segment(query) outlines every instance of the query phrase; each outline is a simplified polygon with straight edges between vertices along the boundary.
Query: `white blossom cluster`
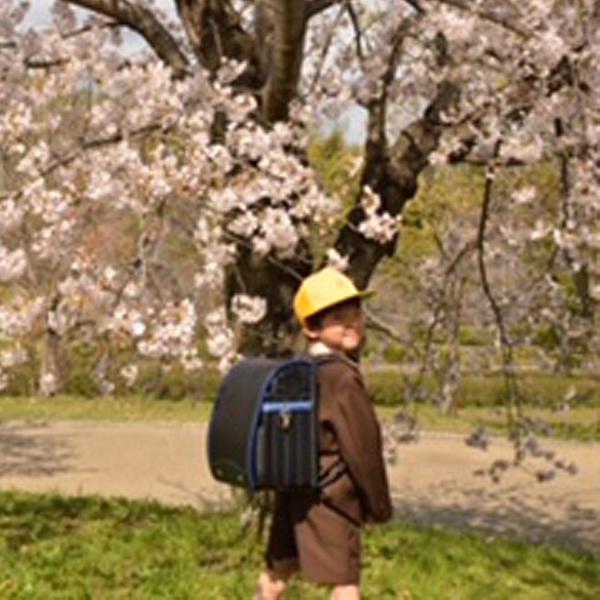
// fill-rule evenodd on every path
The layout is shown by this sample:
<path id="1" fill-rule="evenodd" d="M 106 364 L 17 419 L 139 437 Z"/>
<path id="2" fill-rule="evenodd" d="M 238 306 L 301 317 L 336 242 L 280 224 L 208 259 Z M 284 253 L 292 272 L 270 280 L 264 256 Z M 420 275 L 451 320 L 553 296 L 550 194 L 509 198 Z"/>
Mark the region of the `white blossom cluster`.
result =
<path id="1" fill-rule="evenodd" d="M 0 0 L 0 135 L 4 158 L 0 167 L 0 287 L 6 300 L 0 306 L 0 332 L 3 344 L 18 349 L 21 336 L 49 326 L 59 337 L 80 330 L 132 341 L 144 356 L 176 358 L 192 369 L 201 365 L 194 346 L 198 330 L 206 328 L 210 352 L 223 358 L 223 366 L 235 359 L 237 340 L 223 309 L 201 318 L 223 286 L 225 269 L 237 261 L 236 246 L 242 244 L 262 256 L 293 257 L 301 242 L 330 227 L 341 207 L 322 192 L 312 170 L 289 148 L 305 148 L 309 113 L 343 114 L 352 101 L 368 108 L 385 95 L 388 108 L 399 107 L 399 120 L 408 122 L 422 115 L 410 111 L 428 105 L 444 80 L 457 83 L 461 102 L 442 116 L 446 131 L 436 155 L 439 161 L 464 153 L 478 164 L 499 167 L 565 160 L 563 216 L 558 220 L 543 212 L 525 228 L 511 217 L 490 226 L 491 244 L 486 248 L 488 261 L 510 266 L 523 249 L 552 243 L 573 271 L 586 266 L 593 295 L 599 290 L 600 136 L 600 32 L 589 23 L 594 11 L 593 1 L 527 0 L 517 3 L 422 1 L 419 10 L 404 0 L 357 2 L 354 16 L 363 33 L 357 35 L 347 10 L 329 10 L 311 22 L 299 100 L 291 108 L 290 122 L 265 130 L 248 117 L 257 109 L 254 98 L 234 93 L 231 86 L 245 65 L 226 61 L 216 82 L 198 69 L 194 75 L 179 81 L 156 58 L 123 59 L 111 27 L 80 28 L 68 2 L 55 3 L 55 24 L 44 30 L 22 32 L 27 3 Z M 398 220 L 382 210 L 377 196 L 367 188 L 362 193 L 366 218 L 357 228 L 365 237 L 385 244 L 397 236 Z M 198 269 L 181 284 L 167 259 L 181 230 L 194 239 Z M 255 322 L 266 309 L 258 299 L 239 297 L 230 310 L 239 321 Z M 516 190 L 505 214 L 538 205 L 542 197 L 526 185 Z M 215 115 L 222 112 L 226 123 L 218 144 L 212 143 Z M 40 385 L 50 393 L 58 380 L 52 373 L 42 373 Z M 132 365 L 120 374 L 132 386 L 138 375 Z M 343 265 L 345 258 L 331 254 L 330 261 Z M 511 303 L 506 282 L 503 304 Z"/>
<path id="2" fill-rule="evenodd" d="M 549 193 L 521 181 L 510 191 L 495 181 L 483 250 L 492 288 L 509 326 L 522 322 L 543 323 L 558 329 L 565 340 L 576 334 L 583 340 L 584 318 L 573 315 L 574 293 L 565 291 L 564 278 L 585 275 L 586 291 L 579 289 L 577 302 L 584 302 L 587 293 L 593 303 L 600 288 L 600 160 L 600 64 L 597 58 L 600 48 L 596 4 L 591 0 L 576 3 L 550 0 L 527 0 L 517 3 L 478 1 L 466 3 L 430 1 L 419 2 L 420 10 L 411 12 L 406 2 L 384 3 L 387 16 L 397 11 L 405 29 L 393 82 L 387 89 L 387 107 L 400 106 L 398 114 L 405 124 L 420 117 L 420 112 L 407 119 L 401 107 L 427 104 L 434 98 L 442 81 L 455 83 L 460 94 L 459 103 L 441 115 L 446 128 L 438 149 L 431 157 L 431 163 L 442 164 L 451 159 L 490 168 L 488 175 L 506 181 L 504 173 L 515 166 L 524 171 L 535 165 L 543 165 L 555 175 L 554 197 L 560 198 L 560 204 L 553 204 Z M 400 29 L 384 18 L 375 25 L 380 31 L 367 39 L 374 44 L 364 44 L 360 73 L 354 84 L 355 97 L 366 107 L 382 95 L 382 74 L 388 66 L 389 42 Z M 421 270 L 432 290 L 440 290 L 448 283 L 447 271 L 460 250 L 476 243 L 478 222 L 464 217 L 448 232 L 440 222 L 439 242 L 447 253 Z M 327 73 L 329 80 L 348 57 L 343 51 Z M 533 268 L 544 260 L 553 276 L 541 277 Z M 473 276 L 480 272 L 472 251 L 465 254 Z M 586 335 L 593 335 L 589 318 Z M 348 47 L 357 41 L 349 35 Z"/>
<path id="3" fill-rule="evenodd" d="M 226 372 L 235 361 L 237 357 L 237 343 L 236 336 L 233 329 L 229 325 L 225 308 L 221 307 L 210 312 L 205 319 L 205 325 L 207 333 L 206 341 L 209 353 L 213 356 L 219 358 L 219 369 L 222 373 Z"/>
<path id="4" fill-rule="evenodd" d="M 16 297 L 12 301 L 3 303 L 0 307 L 0 335 L 5 339 L 14 339 L 18 348 L 18 340 L 29 332 L 44 313 L 46 303 L 44 297 L 35 297 L 29 300 L 21 297 Z"/>
<path id="5" fill-rule="evenodd" d="M 348 258 L 342 255 L 334 248 L 328 249 L 326 254 L 327 260 L 328 265 L 333 267 L 342 272 L 346 271 L 348 267 Z"/>
<path id="6" fill-rule="evenodd" d="M 253 324 L 262 320 L 266 313 L 266 300 L 260 297 L 253 297 L 243 294 L 238 294 L 233 297 L 232 302 L 232 310 L 237 319 L 242 323 Z"/>
<path id="7" fill-rule="evenodd" d="M 27 267 L 27 261 L 25 251 L 21 248 L 11 251 L 0 245 L 0 282 L 7 282 L 18 279 L 24 274 Z"/>
<path id="8" fill-rule="evenodd" d="M 447 127 L 437 150 L 430 161 L 438 164 L 464 154 L 476 164 L 511 165 L 535 164 L 541 161 L 567 161 L 566 205 L 571 223 L 569 234 L 556 235 L 557 243 L 569 243 L 565 248 L 579 264 L 588 263 L 597 278 L 594 255 L 599 249 L 584 226 L 597 221 L 600 211 L 600 167 L 598 143 L 600 132 L 600 64 L 597 58 L 600 47 L 600 35 L 595 24 L 598 10 L 593 0 L 574 3 L 560 0 L 527 0 L 517 3 L 477 1 L 465 3 L 427 0 L 416 5 L 402 0 L 358 2 L 354 16 L 362 32 L 358 37 L 350 15 L 331 11 L 321 18 L 308 39 L 315 57 L 308 63 L 309 81 L 317 82 L 306 91 L 313 106 L 324 106 L 333 114 L 343 114 L 349 104 L 345 89 L 351 88 L 354 101 L 367 108 L 385 95 L 385 110 L 394 112 L 401 124 L 385 123 L 388 136 L 420 117 L 423 109 L 436 97 L 441 81 L 457 84 L 461 101 L 440 116 Z M 379 224 L 375 219 L 361 227 L 367 235 L 393 236 L 393 222 L 384 217 Z M 540 223 L 533 234 L 534 238 L 544 233 L 555 234 Z M 390 55 L 398 47 L 396 65 L 391 66 Z M 334 47 L 322 61 L 323 47 Z M 362 54 L 359 60 L 355 59 L 359 47 Z"/>
<path id="9" fill-rule="evenodd" d="M 144 356 L 158 358 L 165 357 L 178 359 L 186 370 L 196 370 L 202 368 L 203 363 L 194 344 L 196 329 L 197 314 L 193 304 L 189 299 L 185 299 L 178 305 L 169 305 L 163 308 L 158 314 L 154 315 L 149 328 L 149 334 L 137 343 L 138 350 Z M 135 320 L 133 327 L 139 326 L 138 333 L 142 333 L 141 320 Z"/>
<path id="10" fill-rule="evenodd" d="M 116 307 L 114 311 L 109 315 L 103 323 L 103 327 L 107 330 L 115 334 L 122 334 L 137 340 L 141 339 L 147 331 L 148 328 L 146 322 L 154 317 L 154 310 L 150 308 L 144 313 L 136 307 L 129 306 L 123 303 Z"/>
<path id="11" fill-rule="evenodd" d="M 316 182 L 313 172 L 285 150 L 286 146 L 292 143 L 301 143 L 301 132 L 283 124 L 276 125 L 271 132 L 245 121 L 230 124 L 227 134 L 227 146 L 211 153 L 216 169 L 220 171 L 221 183 L 209 190 L 208 197 L 209 215 L 202 217 L 198 225 L 197 238 L 205 244 L 212 238 L 222 239 L 218 226 L 223 227 L 223 233 L 248 241 L 260 256 L 272 253 L 282 258 L 293 256 L 300 240 L 309 234 L 309 223 L 318 224 L 325 228 L 339 209 L 338 203 L 323 194 Z M 207 260 L 205 276 L 210 283 L 214 283 L 215 262 L 220 262 L 220 268 L 232 259 L 231 246 L 224 248 L 221 241 L 211 254 L 211 258 Z M 214 255 L 221 256 L 220 261 L 215 261 Z"/>
<path id="12" fill-rule="evenodd" d="M 55 375 L 49 371 L 45 371 L 40 376 L 39 385 L 39 389 L 42 396 L 49 397 L 56 393 L 57 389 L 57 379 Z"/>
<path id="13" fill-rule="evenodd" d="M 288 149 L 305 147 L 307 139 L 303 106 L 294 107 L 294 124 L 278 124 L 267 132 L 248 117 L 257 108 L 253 97 L 233 93 L 231 85 L 245 65 L 226 61 L 215 82 L 199 69 L 195 75 L 176 81 L 162 62 L 146 56 L 123 58 L 115 35 L 94 16 L 83 29 L 68 2 L 56 2 L 52 27 L 24 32 L 21 24 L 28 8 L 15 0 L 0 0 L 0 137 L 5 156 L 0 171 L 0 286 L 6 286 L 12 302 L 0 304 L 0 330 L 4 344 L 17 348 L 21 335 L 42 335 L 46 326 L 61 340 L 76 335 L 99 337 L 122 348 L 128 340 L 144 358 L 178 360 L 187 370 L 203 367 L 197 351 L 197 335 L 206 327 L 212 353 L 228 362 L 235 354 L 235 336 L 209 318 L 205 324 L 197 317 L 222 297 L 224 270 L 236 260 L 235 243 L 245 243 L 261 256 L 293 257 L 299 243 L 318 227 L 326 230 L 340 205 L 322 192 L 312 170 Z M 179 227 L 195 239 L 197 271 L 184 281 L 176 293 L 167 288 L 169 265 L 165 259 Z M 238 322 L 256 323 L 267 310 L 261 298 L 234 297 L 231 313 Z M 222 144 L 211 143 L 215 113 L 227 115 Z M 45 393 L 52 394 L 60 378 L 51 372 L 42 372 L 38 383 Z M 126 385 L 134 385 L 138 375 L 134 362 L 119 373 Z"/>
<path id="14" fill-rule="evenodd" d="M 125 382 L 128 387 L 134 386 L 138 378 L 139 374 L 139 367 L 135 364 L 129 364 L 123 367 L 122 367 L 119 373 L 121 377 Z"/>
<path id="15" fill-rule="evenodd" d="M 366 217 L 359 223 L 358 228 L 360 232 L 365 238 L 382 243 L 390 242 L 398 233 L 399 219 L 386 212 L 380 212 L 381 201 L 378 195 L 367 186 L 363 189 L 362 204 Z"/>
<path id="16" fill-rule="evenodd" d="M 15 347 L 8 350 L 3 351 L 0 355 L 0 369 L 9 369 L 12 367 L 20 365 L 28 361 L 28 355 L 27 350 L 21 347 Z"/>

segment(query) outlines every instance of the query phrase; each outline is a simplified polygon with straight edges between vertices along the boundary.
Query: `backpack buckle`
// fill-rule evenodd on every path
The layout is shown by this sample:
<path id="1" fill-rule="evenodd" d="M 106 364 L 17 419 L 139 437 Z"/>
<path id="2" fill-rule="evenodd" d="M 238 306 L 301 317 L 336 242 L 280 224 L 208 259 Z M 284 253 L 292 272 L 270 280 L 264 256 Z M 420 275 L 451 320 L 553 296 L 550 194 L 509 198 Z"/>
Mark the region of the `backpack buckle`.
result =
<path id="1" fill-rule="evenodd" d="M 289 430 L 291 423 L 292 418 L 292 414 L 290 410 L 284 410 L 286 411 L 281 411 L 279 415 L 279 419 L 281 428 L 285 431 Z"/>

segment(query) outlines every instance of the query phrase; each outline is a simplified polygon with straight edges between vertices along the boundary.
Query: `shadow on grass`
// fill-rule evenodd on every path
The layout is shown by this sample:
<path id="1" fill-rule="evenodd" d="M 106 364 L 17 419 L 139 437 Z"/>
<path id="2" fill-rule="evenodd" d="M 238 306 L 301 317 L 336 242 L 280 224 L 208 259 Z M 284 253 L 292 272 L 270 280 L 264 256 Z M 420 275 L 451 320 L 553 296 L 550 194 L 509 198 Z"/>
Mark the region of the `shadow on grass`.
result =
<path id="1" fill-rule="evenodd" d="M 522 489 L 515 487 L 495 492 L 489 489 L 462 489 L 447 482 L 440 484 L 426 496 L 409 499 L 395 498 L 395 515 L 407 518 L 419 525 L 453 529 L 470 529 L 480 531 L 491 536 L 506 536 L 523 538 L 536 543 L 547 543 L 568 549 L 582 550 L 600 557 L 600 511 L 581 506 L 569 499 L 547 499 L 541 504 L 531 505 Z"/>
<path id="2" fill-rule="evenodd" d="M 185 504 L 194 507 L 194 509 L 200 512 L 211 513 L 234 510 L 236 504 L 230 487 L 223 485 L 221 491 L 207 490 L 198 490 L 196 486 L 192 486 L 179 480 L 174 480 L 161 477 L 157 480 L 160 484 L 169 488 L 185 499 Z"/>
<path id="3" fill-rule="evenodd" d="M 6 426 L 0 425 L 0 478 L 12 476 L 37 477 L 46 477 L 70 471 L 69 462 L 74 455 L 74 450 L 71 444 L 61 436 L 49 434 L 46 429 L 46 424 L 35 425 L 27 424 L 27 426 L 18 426 L 14 425 Z"/>

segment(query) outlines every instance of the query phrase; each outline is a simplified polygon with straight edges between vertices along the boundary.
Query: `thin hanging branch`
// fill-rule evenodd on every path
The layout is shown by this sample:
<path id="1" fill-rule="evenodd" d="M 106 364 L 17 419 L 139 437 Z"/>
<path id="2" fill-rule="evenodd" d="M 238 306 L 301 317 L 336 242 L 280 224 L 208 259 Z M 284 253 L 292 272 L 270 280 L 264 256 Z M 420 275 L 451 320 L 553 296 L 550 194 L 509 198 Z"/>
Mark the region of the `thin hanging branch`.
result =
<path id="1" fill-rule="evenodd" d="M 477 242 L 472 240 L 464 245 L 451 261 L 444 274 L 444 280 L 442 286 L 442 297 L 439 302 L 435 305 L 432 318 L 426 332 L 422 358 L 417 378 L 410 389 L 410 396 L 415 397 L 420 396 L 420 391 L 422 387 L 425 375 L 428 369 L 433 346 L 435 330 L 443 320 L 443 315 L 446 308 L 446 290 L 451 284 L 452 279 L 462 262 L 468 258 L 477 246 Z"/>
<path id="2" fill-rule="evenodd" d="M 321 50 L 314 76 L 309 88 L 309 93 L 312 93 L 321 78 L 323 67 L 332 44 L 334 35 L 338 27 L 345 12 L 345 7 L 342 7 L 331 24 L 328 32 L 326 41 Z"/>
<path id="3" fill-rule="evenodd" d="M 514 356 L 512 342 L 508 333 L 502 310 L 492 290 L 489 280 L 485 256 L 486 232 L 490 214 L 490 210 L 493 194 L 493 187 L 495 179 L 495 166 L 490 163 L 487 168 L 483 199 L 478 228 L 477 239 L 477 254 L 479 271 L 482 288 L 494 316 L 495 323 L 499 333 L 501 346 L 505 384 L 508 400 L 508 407 L 509 423 L 513 428 L 521 418 L 521 411 L 520 396 L 516 380 Z M 497 145 L 496 152 L 497 154 L 500 146 Z"/>

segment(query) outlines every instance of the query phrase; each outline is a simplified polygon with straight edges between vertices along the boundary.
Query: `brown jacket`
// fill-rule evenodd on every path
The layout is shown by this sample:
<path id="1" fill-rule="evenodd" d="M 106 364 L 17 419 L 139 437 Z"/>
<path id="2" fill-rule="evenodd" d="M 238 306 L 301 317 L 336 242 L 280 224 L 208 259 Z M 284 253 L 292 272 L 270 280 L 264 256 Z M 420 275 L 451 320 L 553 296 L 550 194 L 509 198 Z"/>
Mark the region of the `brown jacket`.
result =
<path id="1" fill-rule="evenodd" d="M 388 483 L 382 452 L 381 431 L 357 365 L 348 358 L 332 357 L 321 357 L 319 369 L 319 421 L 320 471 L 323 482 L 323 496 L 326 502 L 355 522 L 360 524 L 371 521 L 384 522 L 392 517 L 392 508 Z"/>

